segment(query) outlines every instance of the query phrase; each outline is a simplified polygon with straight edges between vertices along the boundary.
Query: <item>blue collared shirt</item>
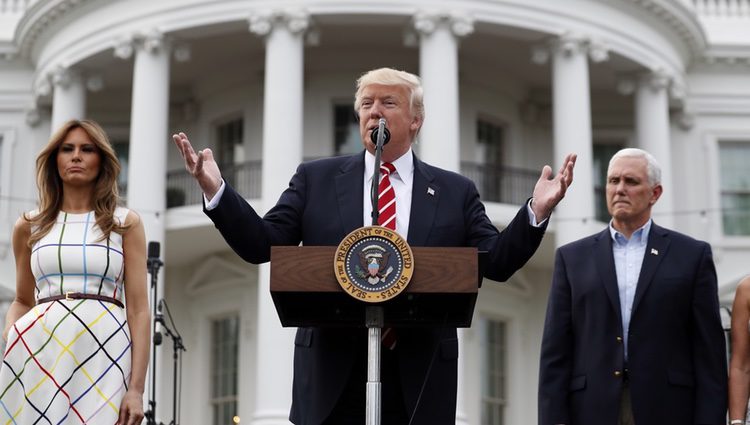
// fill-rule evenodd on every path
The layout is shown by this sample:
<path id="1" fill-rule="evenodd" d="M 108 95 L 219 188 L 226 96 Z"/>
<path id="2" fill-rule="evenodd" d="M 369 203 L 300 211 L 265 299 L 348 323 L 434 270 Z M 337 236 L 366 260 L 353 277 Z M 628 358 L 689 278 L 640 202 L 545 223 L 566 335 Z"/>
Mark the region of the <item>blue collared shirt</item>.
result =
<path id="1" fill-rule="evenodd" d="M 609 228 L 613 243 L 613 252 L 619 295 L 624 344 L 624 353 L 626 361 L 628 357 L 628 333 L 634 298 L 639 277 L 648 242 L 648 238 L 652 222 L 650 219 L 645 225 L 635 231 L 628 240 L 622 233 L 613 228 L 611 220 Z"/>

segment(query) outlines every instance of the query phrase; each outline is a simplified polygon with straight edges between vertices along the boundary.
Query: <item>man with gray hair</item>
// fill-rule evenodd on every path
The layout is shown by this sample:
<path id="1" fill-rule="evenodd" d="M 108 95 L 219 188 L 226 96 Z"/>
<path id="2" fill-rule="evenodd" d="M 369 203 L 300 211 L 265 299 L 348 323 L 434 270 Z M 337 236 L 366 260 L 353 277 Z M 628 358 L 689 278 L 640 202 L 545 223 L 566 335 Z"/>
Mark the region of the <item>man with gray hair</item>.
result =
<path id="1" fill-rule="evenodd" d="M 649 152 L 631 148 L 618 151 L 609 162 L 606 185 L 606 201 L 611 218 L 608 228 L 599 233 L 560 247 L 557 251 L 542 342 L 539 385 L 539 425 L 617 424 L 621 425 L 682 424 L 724 424 L 727 405 L 727 376 L 724 335 L 720 320 L 716 275 L 710 245 L 659 226 L 651 219 L 651 210 L 663 192 L 659 165 Z"/>

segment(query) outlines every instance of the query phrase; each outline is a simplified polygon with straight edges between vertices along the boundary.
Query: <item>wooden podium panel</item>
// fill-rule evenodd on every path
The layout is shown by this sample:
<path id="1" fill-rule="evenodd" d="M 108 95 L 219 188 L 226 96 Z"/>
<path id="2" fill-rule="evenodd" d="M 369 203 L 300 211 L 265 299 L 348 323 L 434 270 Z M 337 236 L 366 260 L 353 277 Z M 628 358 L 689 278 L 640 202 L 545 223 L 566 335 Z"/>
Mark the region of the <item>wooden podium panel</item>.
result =
<path id="1" fill-rule="evenodd" d="M 385 326 L 444 326 L 470 327 L 481 276 L 479 272 L 479 256 L 476 248 L 411 247 L 415 266 L 410 285 L 397 297 L 382 303 L 372 304 L 357 300 L 345 292 L 336 281 L 333 264 L 336 246 L 276 246 L 271 249 L 271 294 L 282 325 L 288 327 L 316 326 L 323 327 L 365 327 L 365 307 L 373 305 L 383 306 Z"/>

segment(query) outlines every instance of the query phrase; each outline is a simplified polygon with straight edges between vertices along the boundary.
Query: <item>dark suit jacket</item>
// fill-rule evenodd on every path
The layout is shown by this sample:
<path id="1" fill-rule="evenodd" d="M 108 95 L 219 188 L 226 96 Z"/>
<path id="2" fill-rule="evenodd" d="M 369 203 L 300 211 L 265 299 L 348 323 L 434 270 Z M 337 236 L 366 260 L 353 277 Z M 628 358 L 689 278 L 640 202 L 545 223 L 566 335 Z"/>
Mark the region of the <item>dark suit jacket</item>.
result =
<path id="1" fill-rule="evenodd" d="M 639 425 L 666 424 L 724 424 L 727 405 L 727 374 L 724 332 L 720 321 L 716 274 L 710 246 L 706 243 L 652 224 L 633 303 L 628 336 L 628 362 L 625 366 L 620 302 L 610 234 L 608 230 L 561 247 L 557 251 L 542 344 L 539 390 L 539 425 L 616 424 L 624 375 L 615 375 L 626 368 L 635 423 Z"/>
<path id="2" fill-rule="evenodd" d="M 276 205 L 261 219 L 240 195 L 227 186 L 217 208 L 207 212 L 233 250 L 248 262 L 257 263 L 269 261 L 271 245 L 337 245 L 351 231 L 362 226 L 364 159 L 364 152 L 352 156 L 328 158 L 300 165 Z M 485 276 L 498 281 L 505 281 L 532 256 L 542 239 L 545 228 L 530 227 L 525 205 L 510 225 L 501 233 L 492 225 L 485 212 L 474 183 L 465 177 L 423 163 L 415 157 L 411 213 L 407 238 L 411 246 L 475 246 L 490 253 Z M 398 329 L 398 360 L 405 405 L 410 415 L 415 412 L 413 424 L 454 424 L 455 418 L 458 342 L 455 328 L 439 329 Z M 366 350 L 366 344 L 354 345 L 351 331 L 328 328 L 299 328 L 295 341 L 293 398 L 290 419 L 298 425 L 318 425 L 328 416 L 341 395 L 353 365 L 353 350 Z M 438 354 L 427 378 L 426 375 L 433 353 Z M 426 384 L 418 406 L 417 400 L 425 379 Z"/>

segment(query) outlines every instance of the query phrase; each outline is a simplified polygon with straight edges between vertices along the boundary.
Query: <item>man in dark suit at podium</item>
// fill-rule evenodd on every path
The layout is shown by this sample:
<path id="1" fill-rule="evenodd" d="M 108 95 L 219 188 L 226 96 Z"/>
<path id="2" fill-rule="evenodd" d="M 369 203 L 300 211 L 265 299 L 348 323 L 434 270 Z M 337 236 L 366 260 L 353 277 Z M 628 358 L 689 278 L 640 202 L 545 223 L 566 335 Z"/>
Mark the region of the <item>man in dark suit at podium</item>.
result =
<path id="1" fill-rule="evenodd" d="M 549 215 L 571 184 L 576 155 L 568 155 L 555 176 L 546 165 L 530 199 L 503 232 L 499 232 L 488 218 L 474 183 L 461 175 L 431 166 L 419 160 L 410 149 L 424 119 L 421 80 L 412 74 L 383 67 L 364 74 L 357 82 L 355 109 L 359 118 L 361 138 L 366 150 L 355 155 L 330 158 L 301 164 L 277 203 L 264 217 L 260 217 L 237 192 L 224 182 L 210 149 L 195 152 L 184 132 L 174 135 L 174 140 L 184 158 L 187 170 L 196 178 L 205 196 L 205 210 L 233 250 L 245 260 L 254 263 L 269 262 L 271 245 L 336 246 L 352 230 L 370 223 L 371 206 L 368 194 L 375 162 L 371 132 L 376 129 L 380 118 L 386 118 L 391 137 L 382 154 L 382 162 L 391 164 L 390 181 L 395 194 L 395 228 L 413 246 L 477 247 L 489 253 L 484 277 L 504 282 L 532 256 L 542 240 Z M 395 329 L 397 340 L 395 348 L 382 350 L 382 423 L 387 425 L 414 424 L 455 424 L 458 344 L 456 328 Z M 365 419 L 365 390 L 367 354 L 366 334 L 330 328 L 299 328 L 295 341 L 293 399 L 289 420 L 298 425 L 344 424 L 363 423 Z"/>

